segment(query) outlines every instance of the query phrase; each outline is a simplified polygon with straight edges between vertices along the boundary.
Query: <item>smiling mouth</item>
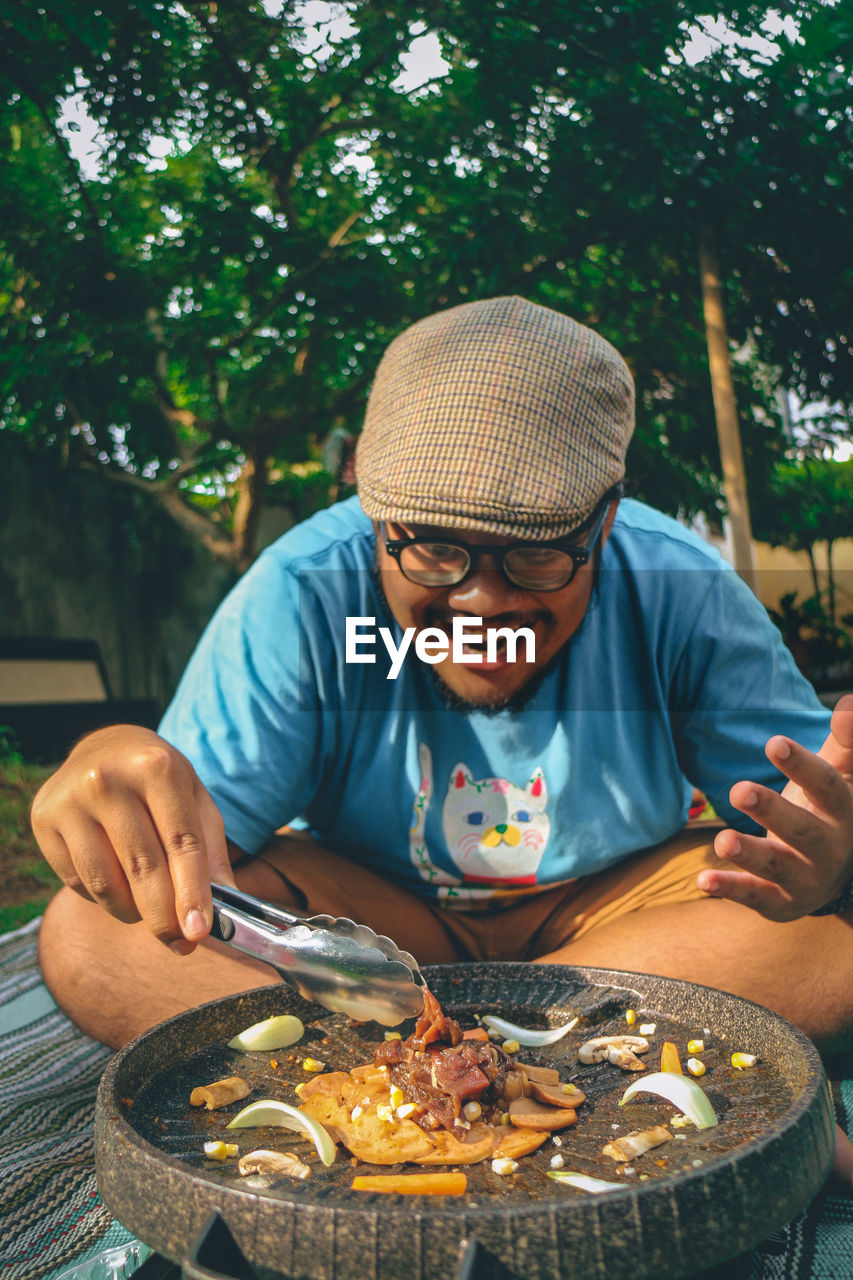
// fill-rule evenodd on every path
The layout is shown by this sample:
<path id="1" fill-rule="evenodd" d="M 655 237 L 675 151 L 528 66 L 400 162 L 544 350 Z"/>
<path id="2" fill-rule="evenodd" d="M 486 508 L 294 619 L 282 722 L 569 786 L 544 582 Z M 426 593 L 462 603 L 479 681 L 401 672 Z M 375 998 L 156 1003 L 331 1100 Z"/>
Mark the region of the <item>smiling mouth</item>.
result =
<path id="1" fill-rule="evenodd" d="M 506 615 L 484 619 L 480 635 L 476 638 L 466 636 L 461 647 L 462 661 L 454 661 L 451 651 L 440 667 L 447 663 L 457 667 L 461 666 L 474 672 L 486 672 L 503 669 L 511 664 L 526 667 L 537 664 L 528 662 L 526 658 L 527 648 L 522 636 L 515 645 L 515 658 L 513 664 L 509 662 L 508 642 L 505 635 L 492 636 L 490 644 L 486 633 L 503 630 L 516 631 L 526 627 L 535 634 L 537 650 L 542 641 L 545 629 L 552 620 L 545 610 L 522 618 Z M 424 628 L 437 628 L 443 632 L 452 647 L 453 619 L 454 615 L 430 611 L 425 615 Z M 490 652 L 495 656 L 488 662 L 487 657 Z"/>

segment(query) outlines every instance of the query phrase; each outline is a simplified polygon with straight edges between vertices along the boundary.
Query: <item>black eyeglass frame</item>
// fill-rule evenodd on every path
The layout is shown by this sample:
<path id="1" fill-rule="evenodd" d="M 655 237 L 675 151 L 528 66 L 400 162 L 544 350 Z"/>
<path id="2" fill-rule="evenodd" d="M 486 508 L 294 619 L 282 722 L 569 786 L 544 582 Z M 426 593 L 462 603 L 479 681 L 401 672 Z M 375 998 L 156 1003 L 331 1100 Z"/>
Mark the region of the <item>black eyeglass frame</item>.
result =
<path id="1" fill-rule="evenodd" d="M 528 540 L 519 540 L 506 544 L 470 544 L 453 539 L 444 539 L 435 535 L 416 535 L 403 539 L 388 538 L 386 521 L 379 521 L 379 528 L 386 551 L 395 561 L 404 577 L 418 586 L 429 586 L 439 589 L 458 586 L 474 571 L 482 555 L 489 554 L 498 562 L 500 570 L 510 583 L 524 590 L 547 592 L 559 590 L 571 583 L 582 566 L 588 563 L 600 536 L 610 504 L 622 496 L 622 482 L 609 489 L 586 520 L 563 538 L 548 542 L 532 542 Z M 427 584 L 410 577 L 403 566 L 401 558 L 403 551 L 419 544 L 438 544 L 462 551 L 467 556 L 467 563 L 458 577 L 452 581 L 439 584 Z M 519 582 L 506 567 L 506 556 L 514 550 L 532 547 L 563 552 L 568 556 L 572 564 L 568 577 L 556 586 L 532 586 L 525 582 Z M 582 546 L 566 541 L 589 531 L 588 541 Z"/>

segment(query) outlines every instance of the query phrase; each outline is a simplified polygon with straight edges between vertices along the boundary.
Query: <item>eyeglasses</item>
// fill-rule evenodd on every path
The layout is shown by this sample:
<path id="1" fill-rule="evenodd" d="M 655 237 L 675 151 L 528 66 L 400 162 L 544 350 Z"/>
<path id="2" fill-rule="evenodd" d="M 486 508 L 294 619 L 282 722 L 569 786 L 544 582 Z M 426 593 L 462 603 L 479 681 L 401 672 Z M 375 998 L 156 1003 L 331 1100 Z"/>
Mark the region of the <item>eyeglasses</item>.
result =
<path id="1" fill-rule="evenodd" d="M 545 543 L 517 542 L 500 545 L 470 544 L 455 540 L 439 540 L 430 535 L 418 535 L 403 539 L 390 539 L 385 522 L 380 522 L 379 527 L 386 551 L 395 559 L 403 575 L 411 582 L 428 587 L 446 587 L 458 585 L 475 569 L 483 554 L 493 557 L 504 575 L 514 586 L 533 591 L 556 591 L 569 584 L 582 566 L 588 562 L 602 529 L 611 502 L 622 490 L 619 486 L 606 494 L 588 519 L 566 538 Z M 582 545 L 566 540 L 588 532 L 587 542 Z"/>

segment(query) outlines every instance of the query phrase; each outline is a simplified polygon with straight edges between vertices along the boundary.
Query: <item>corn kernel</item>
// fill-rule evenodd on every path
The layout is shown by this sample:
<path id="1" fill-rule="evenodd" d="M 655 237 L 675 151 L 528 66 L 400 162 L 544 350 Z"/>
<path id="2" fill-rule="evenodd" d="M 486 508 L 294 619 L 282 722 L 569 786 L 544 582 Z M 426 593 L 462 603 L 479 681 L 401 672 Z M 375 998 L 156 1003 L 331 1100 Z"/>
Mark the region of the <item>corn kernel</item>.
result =
<path id="1" fill-rule="evenodd" d="M 398 1086 L 393 1086 L 390 1091 L 390 1103 L 393 1109 L 398 1109 L 405 1100 L 405 1096 L 402 1090 Z"/>
<path id="2" fill-rule="evenodd" d="M 705 1047 L 705 1043 L 703 1039 L 690 1039 L 687 1044 L 687 1050 L 689 1054 L 695 1054 L 703 1052 Z"/>
<path id="3" fill-rule="evenodd" d="M 295 1092 L 300 1098 L 305 1087 L 305 1082 L 299 1082 L 295 1087 Z"/>
<path id="4" fill-rule="evenodd" d="M 363 1109 L 361 1105 L 357 1104 L 351 1111 L 351 1119 L 356 1120 L 362 1115 Z"/>
<path id="5" fill-rule="evenodd" d="M 326 1063 L 310 1057 L 303 1059 L 302 1066 L 303 1070 L 314 1073 L 320 1072 L 324 1070 Z"/>
<path id="6" fill-rule="evenodd" d="M 394 1119 L 394 1114 L 392 1109 L 389 1105 L 381 1104 L 377 1108 L 377 1118 L 390 1124 Z"/>
<path id="7" fill-rule="evenodd" d="M 564 1167 L 565 1162 L 563 1154 L 557 1153 L 552 1156 L 549 1163 L 551 1168 L 558 1169 Z"/>
<path id="8" fill-rule="evenodd" d="M 229 1158 L 236 1156 L 239 1149 L 237 1143 L 226 1143 L 223 1141 L 213 1141 L 204 1143 L 204 1154 L 209 1159 L 222 1162 Z"/>
<path id="9" fill-rule="evenodd" d="M 389 1042 L 402 1039 L 400 1031 L 386 1031 L 384 1034 L 384 1040 Z"/>
<path id="10" fill-rule="evenodd" d="M 518 1052 L 520 1048 L 519 1042 L 515 1039 L 508 1039 L 503 1042 L 502 1047 L 507 1054 L 514 1054 Z"/>
<path id="11" fill-rule="evenodd" d="M 508 1111 L 501 1114 L 500 1122 L 501 1126 L 509 1126 L 511 1122 L 510 1117 Z"/>
<path id="12" fill-rule="evenodd" d="M 732 1054 L 731 1059 L 732 1065 L 738 1070 L 754 1067 L 759 1059 L 754 1055 L 742 1052 L 737 1052 Z"/>
<path id="13" fill-rule="evenodd" d="M 649 1036 L 654 1035 L 656 1028 L 656 1023 L 645 1023 L 640 1025 L 639 1030 L 639 1034 L 643 1036 Z"/>
<path id="14" fill-rule="evenodd" d="M 560 1085 L 560 1091 L 568 1097 L 576 1096 L 580 1091 L 573 1083 L 567 1082 Z"/>
<path id="15" fill-rule="evenodd" d="M 551 1139 L 553 1144 L 558 1147 L 562 1146 L 562 1138 L 558 1135 L 554 1134 Z"/>
<path id="16" fill-rule="evenodd" d="M 518 1163 L 513 1159 L 499 1157 L 492 1160 L 491 1165 L 493 1172 L 501 1176 L 507 1176 L 516 1172 L 518 1168 Z"/>
<path id="17" fill-rule="evenodd" d="M 416 1109 L 416 1104 L 409 1102 L 411 1103 L 404 1103 L 396 1108 L 396 1114 L 398 1118 L 403 1119 L 408 1118 Z"/>
<path id="18" fill-rule="evenodd" d="M 636 1021 L 636 1012 L 632 1009 L 628 1009 L 625 1013 L 625 1021 L 628 1026 L 633 1026 Z"/>
<path id="19" fill-rule="evenodd" d="M 681 1113 L 675 1113 L 670 1119 L 669 1123 L 672 1128 L 683 1128 L 692 1125 L 693 1123 L 687 1116 Z"/>
<path id="20" fill-rule="evenodd" d="M 469 1121 L 475 1121 L 480 1119 L 482 1115 L 482 1108 L 479 1102 L 473 1100 L 466 1103 L 462 1109 L 465 1119 Z"/>
<path id="21" fill-rule="evenodd" d="M 706 1068 L 704 1063 L 697 1058 L 692 1057 L 687 1060 L 687 1069 L 690 1075 L 695 1077 L 699 1077 L 705 1074 Z"/>

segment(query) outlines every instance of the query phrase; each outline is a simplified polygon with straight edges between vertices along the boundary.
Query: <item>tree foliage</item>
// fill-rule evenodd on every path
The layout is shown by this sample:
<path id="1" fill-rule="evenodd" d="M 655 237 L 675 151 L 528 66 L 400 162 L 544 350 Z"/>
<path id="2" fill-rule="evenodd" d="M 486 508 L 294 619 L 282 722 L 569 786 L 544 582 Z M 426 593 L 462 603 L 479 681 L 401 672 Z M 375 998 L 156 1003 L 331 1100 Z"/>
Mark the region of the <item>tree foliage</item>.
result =
<path id="1" fill-rule="evenodd" d="M 847 303 L 853 267 L 838 245 L 853 196 L 848 73 L 853 24 L 844 7 L 803 0 L 783 6 L 791 24 L 772 57 L 744 43 L 762 28 L 764 4 L 725 4 L 729 45 L 694 63 L 686 50 L 704 7 L 692 0 L 622 0 L 606 7 L 590 0 L 423 0 L 419 3 L 271 4 L 242 0 L 140 0 L 96 10 L 78 0 L 48 0 L 38 9 L 1 0 L 0 132 L 9 160 L 0 196 L 1 424 L 46 449 L 150 492 L 218 554 L 241 566 L 254 555 L 261 505 L 336 425 L 355 429 L 377 356 L 391 336 L 417 317 L 470 298 L 517 291 L 594 324 L 624 352 L 637 377 L 640 410 L 631 463 L 642 495 L 668 509 L 713 507 L 719 492 L 719 466 L 706 368 L 696 267 L 698 221 L 713 222 L 727 271 L 730 332 L 750 357 L 738 367 L 748 463 L 766 470 L 785 447 L 772 408 L 773 383 L 795 386 L 803 400 L 830 396 L 844 408 L 853 398 Z M 70 93 L 100 125 L 103 148 L 94 170 L 79 167 L 61 118 Z M 439 38 L 445 64 L 425 85 L 401 77 L 416 39 L 426 33 Z"/>

